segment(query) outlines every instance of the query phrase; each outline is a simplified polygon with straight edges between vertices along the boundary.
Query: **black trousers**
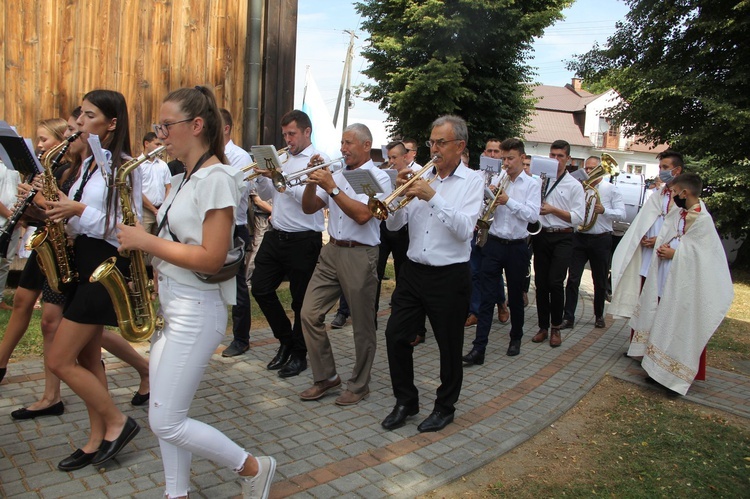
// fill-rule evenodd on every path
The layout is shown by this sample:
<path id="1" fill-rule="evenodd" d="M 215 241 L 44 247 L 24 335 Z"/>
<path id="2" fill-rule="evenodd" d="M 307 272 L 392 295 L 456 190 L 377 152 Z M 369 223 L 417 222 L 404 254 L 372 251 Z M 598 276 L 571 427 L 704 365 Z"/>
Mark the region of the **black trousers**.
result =
<path id="1" fill-rule="evenodd" d="M 511 322 L 510 340 L 520 340 L 523 335 L 524 317 L 523 290 L 529 256 L 529 249 L 525 240 L 508 244 L 491 235 L 482 250 L 481 283 L 481 301 L 475 339 L 473 343 L 473 348 L 479 351 L 484 352 L 488 343 L 489 332 L 491 327 L 496 299 L 495 293 L 498 282 L 502 282 L 504 270 L 508 288 L 507 296 Z"/>
<path id="2" fill-rule="evenodd" d="M 610 261 L 610 252 L 612 244 L 612 234 L 597 234 L 575 233 L 573 237 L 573 246 L 571 262 L 566 287 L 566 298 L 564 312 L 564 318 L 573 322 L 577 305 L 580 282 L 586 262 L 589 261 L 594 287 L 594 314 L 596 318 L 603 317 L 605 299 L 607 291 L 607 283 Z"/>
<path id="3" fill-rule="evenodd" d="M 565 295 L 564 283 L 568 270 L 572 254 L 572 233 L 552 233 L 543 231 L 533 237 L 534 264 L 538 320 L 540 329 L 549 329 L 550 325 L 558 326 L 562 323 Z"/>
<path id="4" fill-rule="evenodd" d="M 379 300 L 382 281 L 384 277 L 387 262 L 389 254 L 393 254 L 395 278 L 398 280 L 399 273 L 401 266 L 406 259 L 409 241 L 408 230 L 408 225 L 397 231 L 391 231 L 386 228 L 386 222 L 382 221 L 380 228 L 380 234 L 379 257 L 377 270 L 378 282 L 378 286 L 376 298 L 376 312 L 379 308 Z"/>
<path id="5" fill-rule="evenodd" d="M 455 404 L 459 397 L 463 376 L 462 351 L 463 347 L 465 318 L 468 312 L 471 283 L 470 267 L 468 262 L 439 267 L 431 267 L 407 260 L 402 267 L 392 298 L 392 311 L 386 329 L 386 340 L 391 382 L 397 403 L 411 407 L 419 407 L 419 394 L 414 382 L 414 347 L 410 345 L 414 338 L 414 331 L 423 326 L 425 314 L 430 321 L 440 353 L 440 384 L 438 388 L 434 409 L 447 414 L 455 412 Z"/>
<path id="6" fill-rule="evenodd" d="M 267 320 L 275 337 L 283 344 L 290 345 L 292 355 L 304 357 L 307 352 L 300 319 L 300 312 L 309 281 L 315 269 L 322 245 L 322 236 L 320 232 L 311 231 L 296 233 L 287 233 L 269 229 L 265 234 L 255 259 L 255 269 L 251 278 L 252 294 Z M 292 301 L 291 305 L 294 313 L 294 324 L 290 322 L 276 292 L 284 277 L 288 277 Z"/>
<path id="7" fill-rule="evenodd" d="M 233 342 L 242 346 L 249 346 L 249 334 L 251 326 L 251 307 L 250 296 L 246 280 L 246 263 L 243 261 L 235 278 L 236 284 L 236 305 L 232 305 L 232 316 Z M 234 237 L 240 237 L 245 243 L 245 249 L 249 248 L 251 240 L 247 227 L 243 225 L 235 225 Z"/>

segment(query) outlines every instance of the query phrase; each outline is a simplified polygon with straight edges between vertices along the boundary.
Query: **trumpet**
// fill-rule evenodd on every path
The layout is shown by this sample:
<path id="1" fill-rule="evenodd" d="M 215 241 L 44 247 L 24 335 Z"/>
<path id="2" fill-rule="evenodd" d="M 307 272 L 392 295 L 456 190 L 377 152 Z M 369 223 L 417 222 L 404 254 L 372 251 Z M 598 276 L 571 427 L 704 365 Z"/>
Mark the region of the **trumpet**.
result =
<path id="1" fill-rule="evenodd" d="M 406 190 L 424 175 L 429 169 L 433 168 L 434 161 L 436 157 L 435 155 L 428 163 L 421 168 L 418 172 L 410 174 L 405 183 L 396 189 L 382 201 L 376 198 L 371 196 L 367 203 L 372 216 L 382 221 L 387 219 L 388 215 L 402 209 L 412 201 L 413 197 L 407 197 L 399 202 L 394 204 L 395 200 L 402 196 Z M 429 185 L 438 176 L 436 175 L 427 181 Z"/>
<path id="2" fill-rule="evenodd" d="M 506 173 L 502 178 L 497 189 L 497 193 L 492 196 L 485 211 L 476 224 L 477 228 L 476 245 L 482 247 L 486 244 L 489 234 L 489 230 L 492 223 L 492 215 L 497 207 L 496 202 L 499 197 L 507 188 L 510 182 L 510 176 Z M 486 186 L 485 189 L 489 189 Z"/>
<path id="3" fill-rule="evenodd" d="M 280 155 L 285 155 L 284 160 L 280 162 L 283 166 L 290 158 L 289 147 L 284 148 L 280 149 L 276 152 Z M 246 173 L 252 171 L 258 164 L 256 161 L 251 164 L 241 168 L 241 172 Z M 245 182 L 252 180 L 263 174 L 260 172 L 253 172 L 245 177 L 244 180 Z M 275 168 L 271 169 L 275 171 Z"/>
<path id="4" fill-rule="evenodd" d="M 284 174 L 283 172 L 275 171 L 272 174 L 272 181 L 277 191 L 283 193 L 287 188 L 307 183 L 302 179 L 312 172 L 337 165 L 338 165 L 338 168 L 332 168 L 332 173 L 342 168 L 344 157 L 340 157 L 328 162 L 320 164 L 289 174 Z"/>

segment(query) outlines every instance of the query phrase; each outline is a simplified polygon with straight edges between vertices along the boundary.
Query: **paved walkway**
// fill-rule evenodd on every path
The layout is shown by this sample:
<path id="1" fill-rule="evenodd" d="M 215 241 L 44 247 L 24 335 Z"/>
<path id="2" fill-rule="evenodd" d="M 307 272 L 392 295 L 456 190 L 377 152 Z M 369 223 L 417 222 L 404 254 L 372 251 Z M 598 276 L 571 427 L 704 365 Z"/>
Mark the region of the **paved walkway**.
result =
<path id="1" fill-rule="evenodd" d="M 419 434 L 415 426 L 430 413 L 438 380 L 438 352 L 433 337 L 415 350 L 416 383 L 421 393 L 421 413 L 404 427 L 392 432 L 382 430 L 380 423 L 393 406 L 383 334 L 387 320 L 387 303 L 379 319 L 379 340 L 369 398 L 355 407 L 343 408 L 334 405 L 335 394 L 313 402 L 301 402 L 296 395 L 311 384 L 311 370 L 285 381 L 264 368 L 277 347 L 270 330 L 253 330 L 251 350 L 239 359 L 225 359 L 217 354 L 198 392 L 190 415 L 213 425 L 255 454 L 273 454 L 279 463 L 271 497 L 411 497 L 431 490 L 484 465 L 533 436 L 577 403 L 606 374 L 641 384 L 644 376 L 636 362 L 624 357 L 629 331 L 624 321 L 608 319 L 606 329 L 593 328 L 590 281 L 582 289 L 576 328 L 565 332 L 560 349 L 529 342 L 536 329 L 536 309 L 532 306 L 526 309 L 526 331 L 520 357 L 506 357 L 508 325 L 494 324 L 484 366 L 467 367 L 455 422 L 439 433 Z M 138 381 L 135 371 L 108 356 L 107 367 L 111 393 L 123 411 L 137 419 L 144 429 L 117 458 L 100 469 L 90 467 L 66 474 L 57 470 L 55 465 L 85 440 L 88 422 L 83 403 L 64 386 L 65 415 L 15 423 L 9 415 L 12 410 L 35 400 L 44 387 L 38 360 L 9 364 L 9 373 L 0 390 L 0 496 L 17 498 L 102 497 L 160 498 L 163 493 L 163 476 L 157 441 L 148 429 L 146 410 L 128 405 Z M 750 418 L 750 378 L 709 369 L 708 381 L 695 383 L 686 399 Z M 190 498 L 235 498 L 241 490 L 233 473 L 197 456 L 192 467 L 194 490 Z M 348 326 L 331 334 L 340 374 L 345 379 L 353 364 L 352 328 Z M 465 351 L 473 338 L 474 328 L 466 330 Z"/>

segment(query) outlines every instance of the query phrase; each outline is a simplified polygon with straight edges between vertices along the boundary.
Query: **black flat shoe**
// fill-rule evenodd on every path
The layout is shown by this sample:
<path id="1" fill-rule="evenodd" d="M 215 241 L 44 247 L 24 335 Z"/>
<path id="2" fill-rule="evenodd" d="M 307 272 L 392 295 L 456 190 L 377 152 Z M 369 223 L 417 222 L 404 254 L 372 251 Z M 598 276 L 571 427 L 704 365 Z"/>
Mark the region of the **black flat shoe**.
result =
<path id="1" fill-rule="evenodd" d="M 131 440 L 136 436 L 140 429 L 140 427 L 132 417 L 128 417 L 121 433 L 114 441 L 103 440 L 98 451 L 91 462 L 94 466 L 98 466 L 114 458 L 124 447 Z"/>
<path id="2" fill-rule="evenodd" d="M 0 368 L 0 382 L 2 382 L 7 372 L 7 368 Z"/>
<path id="3" fill-rule="evenodd" d="M 393 430 L 404 426 L 405 422 L 408 417 L 416 415 L 419 411 L 418 407 L 413 408 L 403 405 L 397 404 L 389 415 L 382 421 L 381 426 L 387 430 Z"/>
<path id="4" fill-rule="evenodd" d="M 149 401 L 150 397 L 150 392 L 149 392 L 145 394 L 141 394 L 136 391 L 133 396 L 131 400 L 131 405 L 136 406 L 141 406 L 145 404 Z"/>
<path id="5" fill-rule="evenodd" d="M 293 356 L 289 360 L 284 367 L 279 370 L 278 376 L 282 378 L 286 378 L 296 376 L 303 372 L 307 367 L 307 363 L 304 357 Z"/>
<path id="6" fill-rule="evenodd" d="M 291 347 L 281 344 L 277 351 L 277 352 L 273 358 L 267 365 L 267 370 L 277 370 L 282 368 L 288 361 L 290 357 L 291 351 Z"/>
<path id="7" fill-rule="evenodd" d="M 516 356 L 520 354 L 521 340 L 511 340 L 508 348 L 506 354 L 508 356 Z"/>
<path id="8" fill-rule="evenodd" d="M 26 420 L 44 416 L 61 416 L 64 412 L 64 403 L 61 401 L 46 408 L 38 410 L 31 410 L 26 408 L 22 408 L 14 411 L 10 414 L 12 418 L 18 420 Z"/>
<path id="9" fill-rule="evenodd" d="M 59 462 L 57 468 L 62 471 L 71 471 L 81 469 L 89 465 L 97 453 L 96 452 L 90 453 L 86 453 L 80 449 L 78 449 L 68 457 Z"/>
<path id="10" fill-rule="evenodd" d="M 418 427 L 418 432 L 435 432 L 441 430 L 454 420 L 454 413 L 446 414 L 439 411 L 433 411 Z"/>

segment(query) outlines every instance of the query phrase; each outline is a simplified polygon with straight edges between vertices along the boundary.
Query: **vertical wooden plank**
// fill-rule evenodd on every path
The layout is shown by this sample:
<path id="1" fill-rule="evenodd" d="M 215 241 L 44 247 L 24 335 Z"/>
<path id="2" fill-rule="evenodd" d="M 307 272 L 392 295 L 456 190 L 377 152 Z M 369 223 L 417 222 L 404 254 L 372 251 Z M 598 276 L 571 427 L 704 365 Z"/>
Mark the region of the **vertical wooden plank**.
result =
<path id="1" fill-rule="evenodd" d="M 0 71 L 0 119 L 7 121 L 7 110 L 6 101 L 9 97 L 7 90 L 6 75 L 6 65 L 8 49 L 6 41 L 7 34 L 6 27 L 6 22 L 7 18 L 6 13 L 6 9 L 8 9 L 8 2 L 3 2 L 0 6 L 0 61 L 2 64 L 3 71 Z"/>

